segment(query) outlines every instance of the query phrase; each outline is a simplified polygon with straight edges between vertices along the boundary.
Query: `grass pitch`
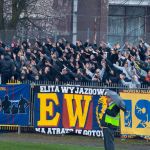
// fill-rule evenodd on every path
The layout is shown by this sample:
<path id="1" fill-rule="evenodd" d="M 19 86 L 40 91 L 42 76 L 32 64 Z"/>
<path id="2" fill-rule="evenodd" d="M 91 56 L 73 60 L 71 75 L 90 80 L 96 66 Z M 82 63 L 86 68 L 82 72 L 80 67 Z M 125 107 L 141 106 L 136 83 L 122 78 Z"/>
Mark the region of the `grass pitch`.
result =
<path id="1" fill-rule="evenodd" d="M 16 133 L 0 133 L 0 150 L 104 150 L 104 142 L 101 138 L 82 136 L 66 135 L 60 136 L 62 135 L 54 135 L 34 134 L 25 134 L 23 133 L 19 135 Z M 118 138 L 115 138 L 115 144 L 116 150 L 150 150 L 150 141 L 134 139 L 128 139 L 126 140 Z"/>
<path id="2" fill-rule="evenodd" d="M 17 142 L 0 141 L 0 149 L 3 150 L 104 150 L 103 148 L 97 147 L 98 148 L 93 147 L 79 146 L 72 145 L 56 144 L 39 143 L 37 143 Z"/>

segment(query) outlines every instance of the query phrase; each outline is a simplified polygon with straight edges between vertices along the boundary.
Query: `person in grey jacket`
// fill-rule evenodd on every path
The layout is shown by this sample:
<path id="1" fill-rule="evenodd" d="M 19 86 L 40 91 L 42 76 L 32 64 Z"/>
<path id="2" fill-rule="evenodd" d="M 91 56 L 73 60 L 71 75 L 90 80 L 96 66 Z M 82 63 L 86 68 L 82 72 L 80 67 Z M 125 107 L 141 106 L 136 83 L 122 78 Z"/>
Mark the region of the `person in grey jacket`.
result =
<path id="1" fill-rule="evenodd" d="M 114 67 L 120 70 L 124 73 L 125 73 L 126 77 L 131 80 L 132 76 L 132 70 L 131 66 L 128 66 L 128 62 L 126 60 L 123 65 L 124 66 L 120 66 L 117 64 L 113 64 Z"/>
<path id="2" fill-rule="evenodd" d="M 120 76 L 121 82 L 123 85 L 128 87 L 129 88 L 135 88 L 133 89 L 138 88 L 141 86 L 141 84 L 138 79 L 136 75 L 133 76 L 131 81 L 129 82 L 128 82 L 124 80 L 125 78 L 125 74 L 121 74 Z"/>

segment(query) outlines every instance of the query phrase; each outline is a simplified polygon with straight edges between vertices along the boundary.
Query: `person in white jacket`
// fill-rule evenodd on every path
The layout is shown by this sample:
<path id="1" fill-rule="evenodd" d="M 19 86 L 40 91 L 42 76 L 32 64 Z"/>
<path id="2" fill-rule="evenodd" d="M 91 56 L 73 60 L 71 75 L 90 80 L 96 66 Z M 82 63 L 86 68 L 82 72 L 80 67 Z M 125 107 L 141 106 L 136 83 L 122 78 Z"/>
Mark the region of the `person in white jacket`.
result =
<path id="1" fill-rule="evenodd" d="M 133 75 L 132 80 L 129 82 L 128 82 L 124 80 L 125 78 L 125 74 L 120 74 L 121 83 L 125 86 L 127 86 L 129 88 L 135 88 L 133 89 L 138 88 L 142 85 L 141 84 L 139 81 L 137 76 L 135 75 Z"/>
<path id="2" fill-rule="evenodd" d="M 128 62 L 126 60 L 123 65 L 124 66 L 120 66 L 117 64 L 113 64 L 114 67 L 122 71 L 126 76 L 129 80 L 131 80 L 133 75 L 132 72 L 132 67 L 130 66 L 128 66 Z"/>

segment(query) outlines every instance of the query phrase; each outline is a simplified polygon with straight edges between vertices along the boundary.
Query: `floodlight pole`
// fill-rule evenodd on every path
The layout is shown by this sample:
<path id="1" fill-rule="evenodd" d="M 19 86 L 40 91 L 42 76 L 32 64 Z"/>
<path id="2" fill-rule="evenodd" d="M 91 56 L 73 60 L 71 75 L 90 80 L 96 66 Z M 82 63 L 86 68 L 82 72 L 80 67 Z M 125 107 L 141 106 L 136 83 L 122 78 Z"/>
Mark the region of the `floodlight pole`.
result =
<path id="1" fill-rule="evenodd" d="M 76 44 L 77 38 L 77 19 L 78 5 L 78 0 L 73 0 L 73 17 L 72 21 L 73 19 L 72 24 L 72 32 L 73 34 L 72 39 L 72 43 L 75 44 Z"/>

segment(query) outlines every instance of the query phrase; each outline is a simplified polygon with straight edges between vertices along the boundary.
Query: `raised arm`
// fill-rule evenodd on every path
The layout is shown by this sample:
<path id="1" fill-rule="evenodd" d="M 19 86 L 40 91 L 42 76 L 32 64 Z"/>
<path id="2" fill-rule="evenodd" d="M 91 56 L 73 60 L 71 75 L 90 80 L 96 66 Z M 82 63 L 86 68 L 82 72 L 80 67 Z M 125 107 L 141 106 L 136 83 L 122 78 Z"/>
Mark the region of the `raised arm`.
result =
<path id="1" fill-rule="evenodd" d="M 113 64 L 114 67 L 122 71 L 123 71 L 123 67 L 116 65 L 118 64 Z"/>

